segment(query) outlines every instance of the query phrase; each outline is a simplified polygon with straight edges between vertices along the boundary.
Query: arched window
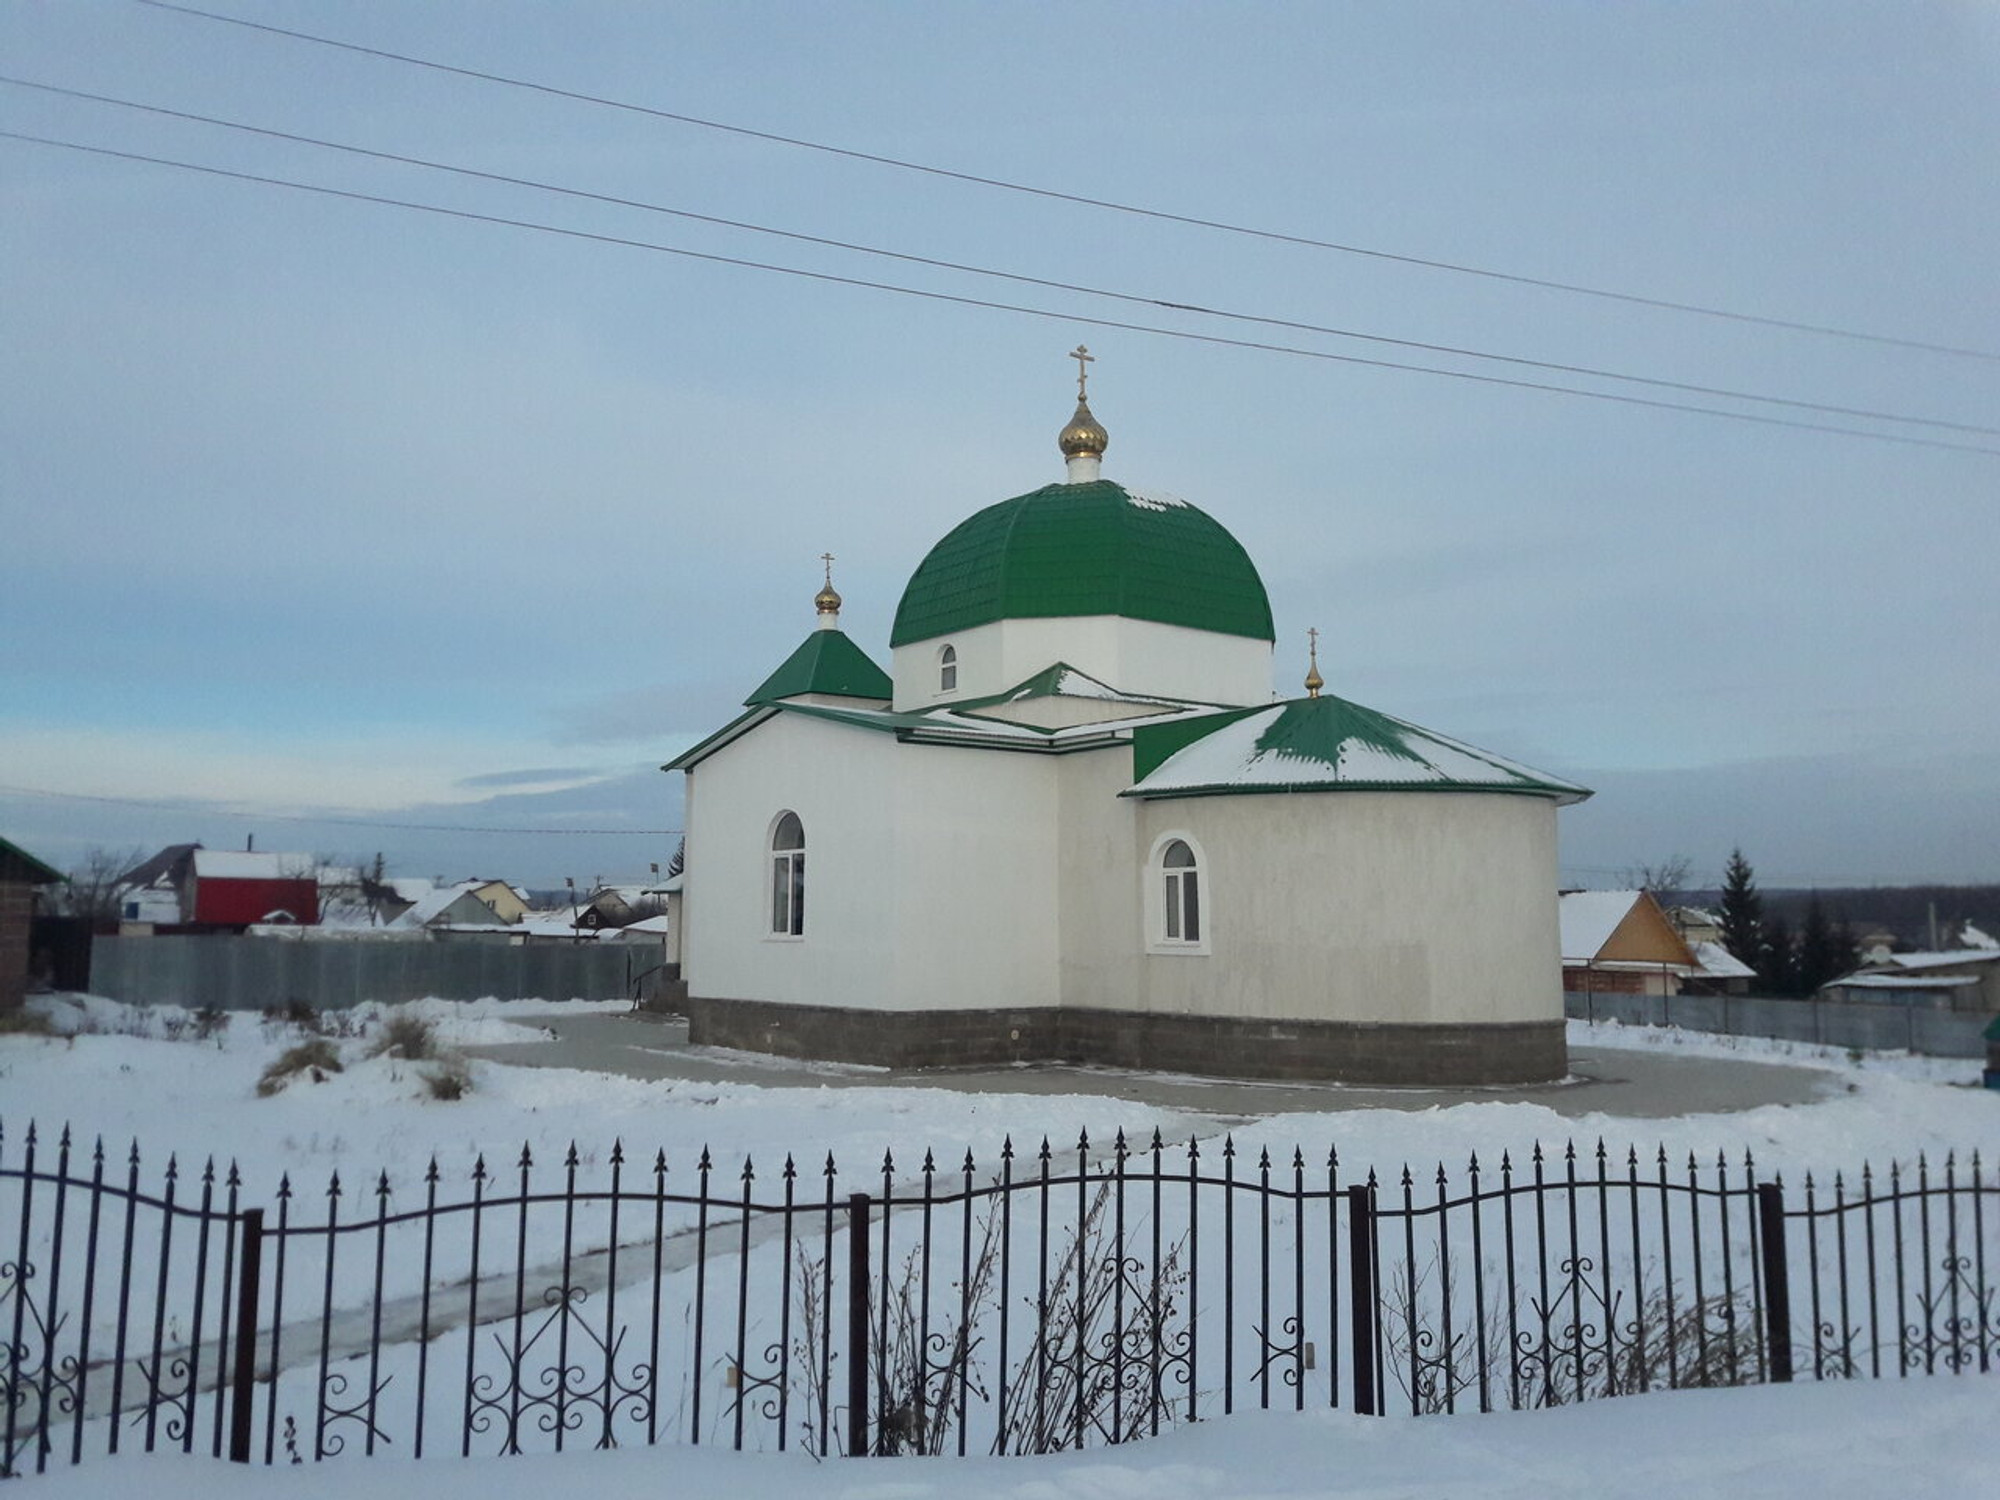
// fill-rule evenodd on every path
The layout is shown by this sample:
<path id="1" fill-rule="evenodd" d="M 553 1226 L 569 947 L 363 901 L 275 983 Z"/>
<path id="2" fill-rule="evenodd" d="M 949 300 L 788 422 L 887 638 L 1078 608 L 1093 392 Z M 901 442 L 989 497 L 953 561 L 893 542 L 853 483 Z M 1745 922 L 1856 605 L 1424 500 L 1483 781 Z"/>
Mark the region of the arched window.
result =
<path id="1" fill-rule="evenodd" d="M 957 654 L 954 646 L 946 645 L 941 649 L 938 659 L 940 692 L 951 692 L 956 690 L 958 673 Z"/>
<path id="2" fill-rule="evenodd" d="M 1194 851 L 1186 841 L 1174 838 L 1162 850 L 1160 872 L 1163 883 L 1163 909 L 1162 940 L 1167 943 L 1199 944 L 1202 939 L 1202 925 L 1198 863 Z"/>
<path id="3" fill-rule="evenodd" d="M 770 931 L 772 935 L 796 937 L 803 935 L 805 855 L 805 843 L 801 821 L 795 813 L 786 810 L 774 824 L 770 845 L 771 894 L 770 911 Z"/>

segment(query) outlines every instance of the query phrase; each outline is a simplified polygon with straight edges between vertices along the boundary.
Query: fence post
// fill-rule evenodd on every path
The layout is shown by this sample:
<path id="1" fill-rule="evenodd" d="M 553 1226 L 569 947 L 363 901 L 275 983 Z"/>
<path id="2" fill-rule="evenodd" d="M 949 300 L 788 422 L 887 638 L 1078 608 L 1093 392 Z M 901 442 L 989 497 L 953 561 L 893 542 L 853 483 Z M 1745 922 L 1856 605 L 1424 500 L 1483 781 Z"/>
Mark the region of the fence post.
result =
<path id="1" fill-rule="evenodd" d="M 1379 1307 L 1374 1275 L 1374 1214 L 1369 1187 L 1356 1183 L 1347 1189 L 1349 1212 L 1349 1264 L 1350 1268 L 1353 1411 L 1357 1414 L 1380 1414 L 1380 1404 L 1377 1398 L 1375 1345 Z"/>
<path id="2" fill-rule="evenodd" d="M 229 1461 L 248 1464 L 251 1457 L 254 1393 L 263 1228 L 263 1210 L 254 1207 L 241 1215 L 240 1275 L 236 1312 L 233 1368 L 230 1377 L 230 1418 Z"/>
<path id="3" fill-rule="evenodd" d="M 868 1358 L 870 1272 L 868 1257 L 868 1238 L 871 1200 L 866 1193 L 853 1193 L 849 1201 L 848 1332 L 849 1356 L 848 1383 L 849 1433 L 847 1456 L 860 1457 L 869 1454 L 869 1381 Z"/>
<path id="4" fill-rule="evenodd" d="M 1770 1382 L 1787 1384 L 1793 1380 L 1793 1367 L 1784 1203 L 1780 1183 L 1758 1183 L 1757 1194 L 1764 1289 L 1764 1335 Z"/>

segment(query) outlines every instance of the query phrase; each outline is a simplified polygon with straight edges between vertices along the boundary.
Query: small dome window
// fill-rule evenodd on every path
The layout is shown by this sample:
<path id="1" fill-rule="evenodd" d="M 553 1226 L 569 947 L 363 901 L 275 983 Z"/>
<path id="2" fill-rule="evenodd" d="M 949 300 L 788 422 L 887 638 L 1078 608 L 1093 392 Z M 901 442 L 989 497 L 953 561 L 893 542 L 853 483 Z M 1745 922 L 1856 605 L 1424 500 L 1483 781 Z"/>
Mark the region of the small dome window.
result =
<path id="1" fill-rule="evenodd" d="M 938 692 L 947 693 L 956 691 L 958 684 L 958 658 L 955 646 L 946 645 L 939 651 L 938 662 Z"/>

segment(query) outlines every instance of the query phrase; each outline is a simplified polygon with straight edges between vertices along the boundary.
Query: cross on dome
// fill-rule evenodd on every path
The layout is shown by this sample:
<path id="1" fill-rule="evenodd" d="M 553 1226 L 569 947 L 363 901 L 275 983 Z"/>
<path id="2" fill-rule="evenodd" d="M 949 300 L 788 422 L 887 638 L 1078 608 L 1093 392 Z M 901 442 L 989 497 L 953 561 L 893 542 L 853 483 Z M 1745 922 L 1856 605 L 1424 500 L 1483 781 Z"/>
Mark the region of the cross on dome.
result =
<path id="1" fill-rule="evenodd" d="M 822 590 L 815 596 L 815 606 L 823 628 L 832 628 L 835 623 L 843 600 L 831 583 L 831 564 L 835 560 L 833 554 L 827 552 L 820 555 L 824 568 L 824 581 Z"/>
<path id="2" fill-rule="evenodd" d="M 1309 643 L 1309 670 L 1304 683 L 1309 697 L 1317 699 L 1324 685 L 1324 681 L 1319 671 L 1317 663 L 1317 639 L 1320 632 L 1315 626 L 1308 629 Z"/>
<path id="3" fill-rule="evenodd" d="M 1059 448 L 1066 460 L 1069 484 L 1094 482 L 1100 478 L 1100 459 L 1108 444 L 1108 433 L 1092 414 L 1087 401 L 1087 364 L 1096 361 L 1085 346 L 1080 345 L 1068 356 L 1078 361 L 1078 400 L 1075 413 L 1059 435 Z"/>

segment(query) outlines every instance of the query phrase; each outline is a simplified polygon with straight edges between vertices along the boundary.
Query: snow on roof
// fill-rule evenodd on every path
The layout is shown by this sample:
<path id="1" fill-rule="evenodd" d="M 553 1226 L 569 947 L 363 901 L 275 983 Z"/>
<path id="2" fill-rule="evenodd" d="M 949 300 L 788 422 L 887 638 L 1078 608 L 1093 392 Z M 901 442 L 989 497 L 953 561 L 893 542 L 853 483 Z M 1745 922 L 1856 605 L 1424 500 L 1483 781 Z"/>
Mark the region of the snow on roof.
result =
<path id="1" fill-rule="evenodd" d="M 444 886 L 432 886 L 408 909 L 395 917 L 395 925 L 406 927 L 418 927 L 427 925 L 461 899 L 468 896 L 485 882 L 474 881 Z"/>
<path id="2" fill-rule="evenodd" d="M 1887 973 L 1854 974 L 1832 982 L 1834 986 L 1845 988 L 1863 988 L 1887 990 L 1950 990 L 1978 983 L 1972 975 L 1958 977 Z"/>
<path id="3" fill-rule="evenodd" d="M 193 850 L 193 869 L 197 878 L 251 879 L 255 880 L 310 879 L 313 875 L 316 860 L 309 854 L 204 849 Z"/>
<path id="4" fill-rule="evenodd" d="M 669 919 L 665 914 L 645 918 L 627 925 L 623 928 L 609 930 L 623 935 L 664 936 L 669 932 Z"/>
<path id="5" fill-rule="evenodd" d="M 1963 926 L 1960 935 L 1960 941 L 1964 949 L 1993 951 L 2000 950 L 2000 939 L 1996 939 L 1967 921 Z"/>
<path id="6" fill-rule="evenodd" d="M 1870 972 L 1892 972 L 1898 970 L 1921 970 L 1975 965 L 2000 962 L 2000 949 L 1972 948 L 1938 952 L 1912 952 L 1889 955 L 1881 964 L 1871 966 Z"/>
<path id="7" fill-rule="evenodd" d="M 1558 899 L 1562 958 L 1567 962 L 1587 962 L 1596 957 L 1643 893 L 1637 890 L 1581 891 L 1565 893 Z"/>
<path id="8" fill-rule="evenodd" d="M 1138 508 L 1157 511 L 1188 508 L 1190 503 L 1183 498 L 1166 492 L 1141 490 L 1128 485 L 1121 485 L 1128 503 Z"/>
<path id="9" fill-rule="evenodd" d="M 1324 696 L 1287 701 L 1237 716 L 1171 754 L 1127 790 L 1126 795 L 1140 796 L 1287 789 L 1291 790 L 1496 791 L 1552 796 L 1559 804 L 1583 800 L 1588 790 L 1461 742 L 1339 698 Z"/>
<path id="10" fill-rule="evenodd" d="M 430 877 L 391 877 L 387 882 L 399 900 L 411 902 L 418 901 L 435 887 L 435 882 Z"/>
<path id="11" fill-rule="evenodd" d="M 1718 978 L 1755 978 L 1755 970 L 1740 960 L 1720 943 L 1697 941 L 1688 945 L 1693 949 L 1701 973 Z"/>

